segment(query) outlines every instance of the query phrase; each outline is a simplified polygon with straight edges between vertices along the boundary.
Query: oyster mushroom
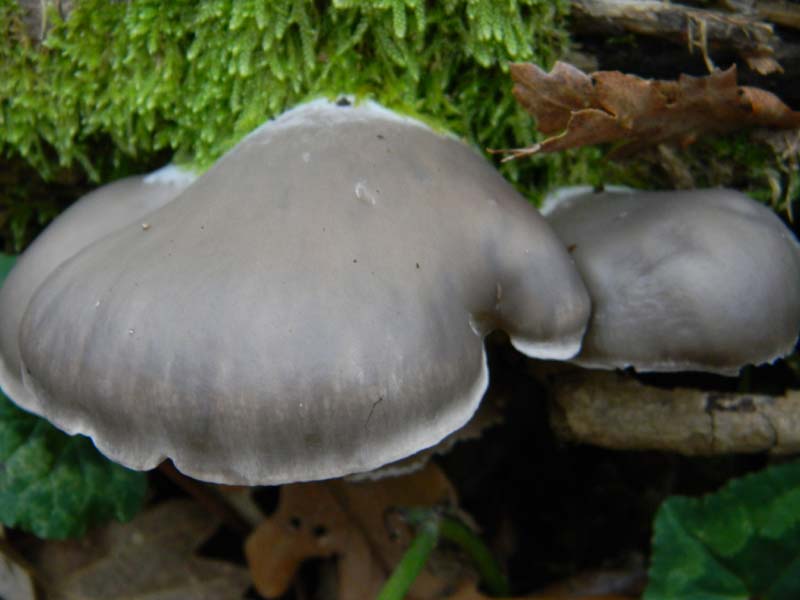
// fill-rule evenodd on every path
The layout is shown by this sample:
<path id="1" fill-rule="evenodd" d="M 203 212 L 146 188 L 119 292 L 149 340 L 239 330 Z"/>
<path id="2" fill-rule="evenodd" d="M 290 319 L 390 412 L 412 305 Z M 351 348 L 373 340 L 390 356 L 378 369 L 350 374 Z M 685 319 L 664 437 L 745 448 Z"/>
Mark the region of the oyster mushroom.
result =
<path id="1" fill-rule="evenodd" d="M 56 268 L 84 248 L 121 227 L 140 220 L 148 213 L 162 206 L 180 193 L 196 176 L 189 171 L 170 165 L 147 175 L 129 177 L 98 188 L 77 201 L 52 222 L 21 256 L 0 289 L 0 385 L 5 393 L 20 405 L 34 407 L 37 399 L 23 385 L 18 341 L 20 326 L 25 311 L 36 290 Z"/>
<path id="2" fill-rule="evenodd" d="M 724 189 L 650 192 L 623 191 L 593 193 L 577 189 L 567 192 L 545 216 L 574 256 L 592 299 L 592 314 L 581 351 L 573 362 L 583 366 L 603 369 L 632 367 L 640 371 L 706 371 L 734 376 L 743 365 L 768 363 L 793 351 L 800 328 L 800 246 L 792 233 L 771 210 L 736 191 Z"/>
<path id="3" fill-rule="evenodd" d="M 91 245 L 49 276 L 28 304 L 19 339 L 26 385 L 36 399 L 23 404 L 69 432 L 86 434 L 110 458 L 135 469 L 150 469 L 168 457 L 188 476 L 231 484 L 271 484 L 336 477 L 371 470 L 433 445 L 471 418 L 488 384 L 482 336 L 491 329 L 504 328 L 517 348 L 533 357 L 568 358 L 577 352 L 589 312 L 588 295 L 567 251 L 539 214 L 484 159 L 460 141 L 370 103 L 353 106 L 317 101 L 298 107 L 254 131 L 176 199 L 149 215 L 147 232 L 136 222 Z"/>

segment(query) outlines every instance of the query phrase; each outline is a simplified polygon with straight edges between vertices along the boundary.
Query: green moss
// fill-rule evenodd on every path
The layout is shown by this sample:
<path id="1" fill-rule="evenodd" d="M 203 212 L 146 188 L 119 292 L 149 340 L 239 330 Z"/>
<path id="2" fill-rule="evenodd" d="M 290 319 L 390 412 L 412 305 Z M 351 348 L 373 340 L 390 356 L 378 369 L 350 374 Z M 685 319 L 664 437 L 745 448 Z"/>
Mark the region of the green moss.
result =
<path id="1" fill-rule="evenodd" d="M 313 97 L 346 93 L 374 100 L 456 133 L 482 149 L 529 146 L 537 139 L 533 120 L 514 102 L 506 66 L 513 61 L 533 61 L 548 68 L 568 44 L 564 23 L 568 0 L 444 0 L 436 3 L 423 0 L 182 0 L 177 2 L 80 0 L 64 21 L 52 9 L 47 15 L 49 30 L 42 44 L 28 37 L 16 0 L 0 0 L 0 153 L 16 172 L 25 163 L 49 183 L 71 172 L 71 179 L 102 181 L 170 159 L 204 169 L 250 130 L 295 104 Z M 542 156 L 502 164 L 502 173 L 535 200 L 555 185 L 574 183 L 624 183 L 648 187 L 661 183 L 645 166 L 608 164 L 597 149 L 583 149 L 554 156 Z M 65 204 L 39 195 L 33 200 L 24 187 L 0 189 L 0 244 L 7 250 L 19 250 L 36 230 Z M 747 171 L 757 180 L 743 185 L 766 198 L 775 182 L 762 155 Z M 721 154 L 720 162 L 743 159 L 743 145 L 726 150 L 725 142 L 711 152 Z"/>
<path id="2" fill-rule="evenodd" d="M 685 148 L 672 148 L 669 153 L 652 149 L 640 155 L 636 160 L 618 166 L 612 171 L 635 187 L 665 189 L 688 187 L 704 188 L 711 187 L 724 187 L 735 188 L 768 205 L 778 213 L 782 213 L 792 218 L 792 203 L 797 199 L 800 188 L 797 173 L 800 151 L 797 133 L 761 130 L 748 130 L 721 136 L 708 136 Z"/>
<path id="3" fill-rule="evenodd" d="M 41 46 L 26 37 L 15 1 L 0 0 L 0 65 L 0 147 L 4 153 L 18 153 L 44 174 L 77 163 L 97 177 L 97 159 L 88 141 L 99 135 L 110 136 L 119 152 L 132 156 L 170 149 L 183 161 L 206 166 L 255 126 L 299 102 L 314 96 L 350 93 L 375 99 L 393 108 L 432 119 L 481 146 L 506 147 L 532 140 L 531 121 L 511 99 L 506 69 L 508 61 L 530 60 L 550 64 L 567 41 L 562 25 L 566 2 L 545 0 L 450 0 L 431 4 L 422 0 L 336 0 L 329 2 L 238 0 L 209 0 L 202 2 L 180 2 L 81 0 L 64 22 L 51 13 L 52 28 Z M 506 169 L 515 180 L 520 176 L 521 162 Z"/>
<path id="4" fill-rule="evenodd" d="M 152 0 L 122 2 L 79 0 L 64 21 L 52 9 L 47 15 L 48 32 L 42 44 L 29 38 L 16 0 L 0 0 L 0 155 L 21 158 L 49 181 L 66 169 L 82 171 L 95 181 L 106 181 L 126 164 L 150 162 L 156 153 L 199 168 L 206 167 L 250 130 L 295 104 L 314 97 L 345 93 L 375 100 L 454 132 L 481 148 L 508 148 L 534 142 L 533 122 L 511 97 L 507 65 L 513 61 L 532 61 L 549 66 L 568 44 L 564 24 L 568 0 L 444 0 L 436 3 L 423 0 L 216 0 L 163 2 Z M 532 189 L 552 177 L 554 161 L 515 161 L 502 167 L 505 176 Z"/>

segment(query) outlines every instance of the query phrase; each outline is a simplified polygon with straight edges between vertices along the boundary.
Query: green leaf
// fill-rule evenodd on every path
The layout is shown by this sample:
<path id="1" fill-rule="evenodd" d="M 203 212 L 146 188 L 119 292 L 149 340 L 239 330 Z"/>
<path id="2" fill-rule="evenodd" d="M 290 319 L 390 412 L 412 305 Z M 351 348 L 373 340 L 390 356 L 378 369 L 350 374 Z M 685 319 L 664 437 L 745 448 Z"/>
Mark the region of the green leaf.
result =
<path id="1" fill-rule="evenodd" d="M 103 457 L 86 437 L 66 435 L 42 419 L 19 409 L 0 393 L 0 523 L 27 530 L 42 538 L 61 538 L 81 536 L 89 526 L 113 519 L 129 520 L 141 509 L 146 491 L 146 475 L 123 468 Z M 0 283 L 14 264 L 14 258 L 0 253 Z"/>
<path id="2" fill-rule="evenodd" d="M 699 499 L 673 497 L 664 502 L 656 515 L 652 562 L 649 583 L 643 600 L 665 600 L 679 598 L 683 600 L 788 600 L 800 598 L 800 460 L 732 481 L 716 493 Z"/>
<path id="3" fill-rule="evenodd" d="M 113 519 L 129 520 L 141 509 L 146 490 L 146 475 L 131 471 L 113 463 L 99 454 L 88 438 L 81 436 L 68 436 L 41 419 L 19 409 L 4 396 L 0 395 L 0 520 L 6 525 L 27 530 L 42 538 L 63 538 L 81 536 L 89 526 Z"/>

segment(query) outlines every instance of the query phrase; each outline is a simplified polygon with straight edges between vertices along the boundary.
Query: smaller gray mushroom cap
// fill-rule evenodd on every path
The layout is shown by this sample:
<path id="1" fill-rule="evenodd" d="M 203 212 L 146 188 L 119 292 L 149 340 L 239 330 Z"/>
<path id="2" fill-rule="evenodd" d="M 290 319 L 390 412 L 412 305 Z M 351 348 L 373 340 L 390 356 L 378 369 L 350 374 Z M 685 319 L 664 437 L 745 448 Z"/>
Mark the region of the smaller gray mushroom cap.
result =
<path id="1" fill-rule="evenodd" d="M 199 479 L 232 484 L 274 484 L 336 477 L 371 470 L 428 448 L 469 421 L 488 385 L 483 337 L 489 329 L 504 328 L 517 348 L 535 357 L 567 358 L 577 353 L 589 313 L 589 297 L 570 257 L 543 218 L 472 147 L 369 102 L 352 107 L 317 101 L 298 107 L 252 132 L 176 199 L 148 216 L 149 231 L 130 225 L 89 246 L 52 274 L 31 299 L 21 328 L 20 343 L 27 384 L 38 396 L 41 414 L 66 431 L 86 434 L 111 458 L 132 468 L 147 469 L 170 457 L 180 471 Z"/>
<path id="2" fill-rule="evenodd" d="M 768 363 L 793 351 L 800 328 L 800 247 L 791 232 L 771 210 L 736 191 L 719 189 L 689 191 L 568 193 L 545 215 L 573 256 L 592 297 L 592 315 L 581 351 L 573 362 L 583 366 L 603 369 L 632 367 L 641 371 L 707 371 L 734 376 L 743 365 Z"/>
<path id="3" fill-rule="evenodd" d="M 129 177 L 103 186 L 80 198 L 52 222 L 34 241 L 19 258 L 0 289 L 0 389 L 20 406 L 37 412 L 38 403 L 34 394 L 23 385 L 18 341 L 20 325 L 29 303 L 37 289 L 57 267 L 84 248 L 123 226 L 137 221 L 174 198 L 197 177 L 192 172 L 170 165 L 147 175 Z"/>

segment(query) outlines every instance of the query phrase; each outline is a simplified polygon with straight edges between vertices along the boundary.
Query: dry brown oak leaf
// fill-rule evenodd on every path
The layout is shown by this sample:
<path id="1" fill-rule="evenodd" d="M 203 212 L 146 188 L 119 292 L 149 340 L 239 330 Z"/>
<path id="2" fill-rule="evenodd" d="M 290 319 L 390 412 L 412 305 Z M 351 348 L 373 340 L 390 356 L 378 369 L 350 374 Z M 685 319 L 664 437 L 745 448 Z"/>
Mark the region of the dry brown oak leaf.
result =
<path id="1" fill-rule="evenodd" d="M 617 144 L 610 156 L 619 158 L 631 155 L 646 147 L 664 143 L 690 144 L 701 134 L 726 132 L 749 127 L 800 128 L 800 112 L 793 111 L 774 95 L 761 89 L 737 85 L 736 66 L 723 71 L 717 70 L 704 77 L 681 75 L 677 81 L 649 80 L 615 71 L 599 71 L 588 75 L 569 63 L 557 62 L 549 73 L 530 63 L 511 64 L 510 70 L 514 84 L 513 93 L 520 104 L 536 118 L 538 130 L 549 137 L 542 142 L 526 148 L 499 151 L 510 155 L 505 160 L 540 153 L 555 152 L 577 147 L 610 142 Z"/>
<path id="2" fill-rule="evenodd" d="M 66 541 L 44 541 L 23 552 L 34 567 L 35 576 L 49 600 L 187 600 L 241 600 L 250 584 L 247 570 L 235 564 L 198 557 L 193 552 L 218 528 L 219 520 L 191 500 L 175 500 L 162 503 L 124 524 L 116 523 L 92 531 L 84 538 Z"/>
<path id="3" fill-rule="evenodd" d="M 307 559 L 337 557 L 337 600 L 362 600 L 376 597 L 383 584 L 403 555 L 414 534 L 402 523 L 394 508 L 406 506 L 456 506 L 455 490 L 441 471 L 431 463 L 422 470 L 406 476 L 367 482 L 349 482 L 341 479 L 319 482 L 286 485 L 281 488 L 278 509 L 255 530 L 246 543 L 246 553 L 255 587 L 266 598 L 280 597 L 288 590 L 302 563 Z M 409 592 L 408 599 L 423 600 L 444 597 L 468 576 L 456 561 L 434 560 L 429 561 Z"/>

